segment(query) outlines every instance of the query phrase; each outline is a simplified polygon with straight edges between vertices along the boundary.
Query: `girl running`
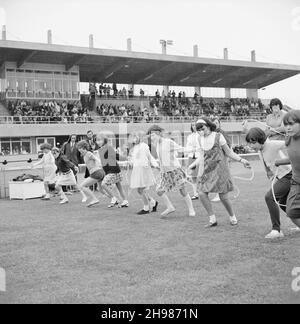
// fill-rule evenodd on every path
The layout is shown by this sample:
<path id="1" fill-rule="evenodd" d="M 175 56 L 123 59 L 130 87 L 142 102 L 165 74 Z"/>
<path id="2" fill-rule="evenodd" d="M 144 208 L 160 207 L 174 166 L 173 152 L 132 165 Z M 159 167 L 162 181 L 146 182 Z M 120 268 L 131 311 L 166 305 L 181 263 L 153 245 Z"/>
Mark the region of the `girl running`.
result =
<path id="1" fill-rule="evenodd" d="M 274 199 L 273 192 L 283 211 L 287 212 L 285 207 L 290 190 L 292 175 L 292 170 L 291 166 L 280 166 L 278 169 L 277 180 L 273 188 L 269 190 L 265 197 L 265 200 L 269 210 L 272 224 L 272 230 L 266 237 L 266 239 L 272 239 L 283 238 L 284 236 L 281 230 L 280 213 L 280 208 Z M 267 173 L 268 178 L 272 180 L 274 179 L 276 172 L 275 160 L 283 159 L 288 157 L 283 152 L 286 148 L 284 141 L 274 140 L 272 141 L 268 139 L 264 131 L 259 128 L 253 128 L 247 133 L 246 138 L 247 143 L 249 143 L 250 147 L 259 153 Z"/>
<path id="2" fill-rule="evenodd" d="M 212 205 L 209 197 L 209 193 L 218 193 L 222 202 L 230 217 L 230 222 L 232 226 L 236 226 L 238 222 L 228 195 L 234 188 L 229 169 L 227 157 L 242 163 L 246 167 L 251 167 L 248 161 L 241 158 L 229 148 L 223 135 L 215 132 L 217 126 L 207 118 L 199 119 L 196 125 L 198 131 L 200 135 L 200 145 L 204 152 L 204 170 L 203 174 L 198 181 L 198 186 L 200 193 L 200 199 L 209 217 L 209 224 L 205 227 L 214 227 L 218 225 L 216 217 L 213 211 Z M 202 162 L 200 158 L 192 164 L 189 168 L 193 168 L 198 164 Z"/>
<path id="3" fill-rule="evenodd" d="M 59 149 L 55 147 L 55 148 L 52 149 L 52 153 L 55 159 L 55 162 L 57 167 L 57 171 L 59 174 L 58 179 L 57 179 L 55 188 L 58 192 L 61 197 L 61 201 L 60 204 L 65 204 L 69 202 L 68 197 L 67 199 L 66 195 L 62 189 L 63 186 L 72 186 L 77 187 L 77 184 L 75 176 L 73 170 L 77 172 L 78 172 L 78 168 L 70 161 L 65 157 Z M 81 191 L 83 198 L 85 197 L 82 191 Z"/>
<path id="4" fill-rule="evenodd" d="M 151 142 L 155 145 L 158 158 L 160 163 L 161 177 L 160 182 L 157 187 L 157 194 L 163 198 L 167 208 L 161 215 L 163 218 L 171 213 L 175 212 L 175 208 L 169 199 L 166 193 L 171 191 L 175 191 L 179 190 L 186 203 L 188 208 L 189 216 L 193 217 L 196 215 L 193 206 L 191 198 L 186 189 L 187 176 L 183 170 L 177 156 L 179 152 L 185 152 L 185 149 L 172 140 L 171 139 L 163 138 L 162 133 L 164 130 L 160 127 L 154 124 L 148 131 L 149 136 L 150 134 Z"/>
<path id="5" fill-rule="evenodd" d="M 97 159 L 93 153 L 89 151 L 90 148 L 88 143 L 85 141 L 80 141 L 77 145 L 78 150 L 82 155 L 87 169 L 89 173 L 89 177 L 85 179 L 79 187 L 86 195 L 86 196 L 90 198 L 90 201 L 87 207 L 91 207 L 95 205 L 99 204 L 99 201 L 94 194 L 89 188 L 97 183 L 101 183 L 104 178 L 105 174 L 101 167 L 101 163 L 99 159 Z"/>
<path id="6" fill-rule="evenodd" d="M 143 209 L 136 214 L 142 215 L 149 214 L 151 210 L 151 212 L 157 212 L 158 202 L 153 199 L 147 192 L 149 188 L 155 185 L 155 179 L 151 167 L 160 168 L 157 162 L 151 154 L 149 147 L 146 143 L 142 142 L 143 135 L 140 133 L 132 133 L 129 138 L 129 143 L 132 147 L 130 153 L 129 162 L 132 167 L 132 171 L 130 183 L 130 189 L 136 189 L 138 193 L 141 197 L 143 201 L 144 205 Z"/>
<path id="7" fill-rule="evenodd" d="M 107 193 L 112 200 L 108 207 L 110 208 L 120 204 L 119 203 L 118 199 L 113 195 L 112 190 L 112 186 L 115 184 L 121 197 L 123 201 L 120 206 L 121 208 L 125 207 L 129 207 L 129 203 L 125 196 L 124 191 L 122 185 L 122 181 L 121 170 L 119 166 L 117 161 L 120 159 L 120 155 L 116 153 L 115 149 L 110 145 L 108 143 L 108 137 L 103 134 L 98 134 L 96 138 L 96 142 L 99 147 L 98 151 L 102 166 L 105 173 L 105 176 L 102 182 L 102 187 Z"/>

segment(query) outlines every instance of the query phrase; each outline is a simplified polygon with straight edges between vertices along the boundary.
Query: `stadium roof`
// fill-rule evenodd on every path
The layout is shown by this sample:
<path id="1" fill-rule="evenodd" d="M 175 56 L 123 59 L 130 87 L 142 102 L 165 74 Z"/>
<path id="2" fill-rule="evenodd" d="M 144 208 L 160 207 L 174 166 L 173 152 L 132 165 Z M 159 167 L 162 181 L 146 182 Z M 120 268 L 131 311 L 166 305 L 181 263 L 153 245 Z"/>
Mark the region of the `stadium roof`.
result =
<path id="1" fill-rule="evenodd" d="M 61 64 L 65 65 L 67 70 L 76 65 L 80 67 L 80 82 L 96 82 L 130 84 L 159 85 L 188 86 L 259 89 L 291 77 L 300 74 L 300 66 L 230 60 L 156 54 L 103 49 L 24 42 L 4 40 L 0 40 L 0 67 L 5 61 L 16 62 L 19 69 L 26 62 L 30 63 Z"/>

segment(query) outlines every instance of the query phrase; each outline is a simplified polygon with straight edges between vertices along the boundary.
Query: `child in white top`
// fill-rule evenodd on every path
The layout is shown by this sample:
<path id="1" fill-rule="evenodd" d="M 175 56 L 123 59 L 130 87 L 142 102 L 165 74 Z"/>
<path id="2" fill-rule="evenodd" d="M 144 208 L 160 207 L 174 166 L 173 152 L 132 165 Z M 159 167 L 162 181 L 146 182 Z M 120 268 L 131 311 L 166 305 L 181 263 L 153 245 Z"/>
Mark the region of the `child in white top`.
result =
<path id="1" fill-rule="evenodd" d="M 50 198 L 49 185 L 55 183 L 55 180 L 57 167 L 55 163 L 55 159 L 51 151 L 52 147 L 50 144 L 46 143 L 41 145 L 41 150 L 43 151 L 43 155 L 42 159 L 33 165 L 33 169 L 40 165 L 44 166 L 43 167 L 44 175 L 44 186 L 46 194 L 42 199 L 43 200 L 50 200 Z"/>
<path id="2" fill-rule="evenodd" d="M 137 189 L 138 194 L 143 198 L 144 207 L 141 211 L 136 214 L 140 215 L 149 214 L 151 209 L 152 213 L 157 211 L 158 202 L 153 199 L 146 191 L 146 190 L 155 185 L 155 180 L 152 169 L 151 167 L 160 168 L 157 162 L 151 154 L 148 145 L 142 141 L 143 135 L 140 133 L 132 133 L 129 138 L 129 144 L 133 146 L 130 153 L 129 162 L 133 168 L 131 176 L 130 187 L 132 189 Z"/>
<path id="3" fill-rule="evenodd" d="M 157 194 L 163 198 L 167 208 L 162 214 L 162 217 L 164 217 L 171 213 L 175 212 L 175 208 L 170 201 L 166 193 L 167 192 L 172 191 L 179 190 L 181 194 L 184 198 L 188 208 L 189 212 L 189 216 L 195 217 L 195 212 L 193 207 L 191 198 L 187 192 L 185 186 L 187 179 L 186 173 L 182 170 L 181 165 L 178 159 L 178 153 L 186 150 L 170 139 L 163 138 L 162 135 L 163 130 L 160 126 L 154 125 L 148 130 L 148 134 L 150 135 L 152 143 L 156 146 L 156 150 L 160 164 L 161 174 L 161 179 L 159 184 L 157 188 Z"/>

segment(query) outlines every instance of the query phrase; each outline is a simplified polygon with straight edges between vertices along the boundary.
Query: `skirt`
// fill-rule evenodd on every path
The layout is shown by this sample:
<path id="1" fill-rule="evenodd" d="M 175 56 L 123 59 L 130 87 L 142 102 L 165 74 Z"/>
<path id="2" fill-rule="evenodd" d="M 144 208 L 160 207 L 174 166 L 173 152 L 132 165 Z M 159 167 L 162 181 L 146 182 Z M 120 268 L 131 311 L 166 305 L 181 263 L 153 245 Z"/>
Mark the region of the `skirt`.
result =
<path id="1" fill-rule="evenodd" d="M 105 185 L 110 187 L 114 185 L 115 184 L 122 182 L 122 178 L 121 173 L 117 173 L 115 174 L 107 174 L 104 178 L 102 183 Z"/>
<path id="2" fill-rule="evenodd" d="M 187 181 L 187 176 L 183 169 L 179 168 L 172 171 L 162 173 L 161 176 L 160 181 L 156 189 L 159 192 L 165 192 L 176 191 L 183 188 L 183 187 Z"/>
<path id="3" fill-rule="evenodd" d="M 55 182 L 56 175 L 56 171 L 57 169 L 56 165 L 48 165 L 44 167 L 44 182 L 53 183 Z"/>
<path id="4" fill-rule="evenodd" d="M 155 179 L 151 167 L 138 166 L 134 166 L 132 171 L 130 183 L 130 188 L 132 189 L 145 188 L 149 188 L 155 185 Z"/>
<path id="5" fill-rule="evenodd" d="M 77 184 L 75 176 L 73 172 L 71 170 L 69 173 L 65 174 L 60 174 L 57 179 L 56 185 L 61 186 L 75 186 Z"/>

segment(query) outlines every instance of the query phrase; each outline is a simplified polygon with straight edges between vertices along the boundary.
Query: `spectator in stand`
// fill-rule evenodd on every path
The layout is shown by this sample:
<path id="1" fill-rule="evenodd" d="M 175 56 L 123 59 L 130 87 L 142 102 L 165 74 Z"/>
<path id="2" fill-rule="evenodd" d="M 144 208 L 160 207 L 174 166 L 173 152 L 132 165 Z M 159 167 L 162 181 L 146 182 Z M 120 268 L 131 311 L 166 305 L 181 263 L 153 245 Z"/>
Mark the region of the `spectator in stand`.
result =
<path id="1" fill-rule="evenodd" d="M 144 96 L 145 94 L 143 89 L 140 89 L 140 97 L 143 98 L 144 98 Z"/>
<path id="2" fill-rule="evenodd" d="M 286 113 L 283 109 L 283 105 L 281 101 L 276 98 L 271 100 L 270 104 L 270 108 L 272 112 L 272 113 L 267 116 L 267 121 L 266 121 L 268 128 L 266 131 L 267 136 L 272 140 L 284 140 L 285 134 L 285 128 L 283 123 L 283 119 L 286 114 Z M 282 135 L 278 134 L 277 132 L 281 133 Z"/>

